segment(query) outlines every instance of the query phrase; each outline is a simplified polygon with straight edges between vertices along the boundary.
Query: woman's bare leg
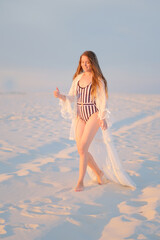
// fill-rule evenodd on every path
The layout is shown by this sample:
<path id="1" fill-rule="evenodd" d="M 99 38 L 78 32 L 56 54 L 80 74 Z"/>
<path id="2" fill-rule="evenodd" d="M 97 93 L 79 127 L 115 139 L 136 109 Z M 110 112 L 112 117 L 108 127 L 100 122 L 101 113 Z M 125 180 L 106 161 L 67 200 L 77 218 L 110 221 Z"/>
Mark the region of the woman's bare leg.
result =
<path id="1" fill-rule="evenodd" d="M 77 191 L 82 191 L 83 189 L 83 180 L 86 172 L 87 164 L 91 167 L 98 177 L 99 175 L 99 180 L 102 175 L 102 171 L 99 169 L 92 156 L 88 153 L 88 149 L 96 133 L 99 128 L 99 122 L 97 117 L 97 113 L 96 113 L 92 115 L 86 123 L 82 120 L 80 119 L 79 118 L 77 122 L 76 133 L 76 139 L 78 151 L 80 155 L 79 172 L 79 177 L 77 187 L 74 189 Z"/>
<path id="2" fill-rule="evenodd" d="M 88 152 L 88 166 L 93 170 L 96 175 L 98 183 L 101 184 L 102 184 L 102 178 L 104 174 L 103 172 L 98 166 L 94 160 L 92 155 Z"/>
<path id="3" fill-rule="evenodd" d="M 81 139 L 85 128 L 86 122 L 79 118 L 77 119 L 76 128 L 76 136 L 77 150 L 80 144 Z M 82 191 L 83 189 L 83 184 L 80 184 L 78 181 L 77 187 L 76 185 L 75 191 Z M 79 162 L 79 173 L 80 171 L 80 160 Z"/>

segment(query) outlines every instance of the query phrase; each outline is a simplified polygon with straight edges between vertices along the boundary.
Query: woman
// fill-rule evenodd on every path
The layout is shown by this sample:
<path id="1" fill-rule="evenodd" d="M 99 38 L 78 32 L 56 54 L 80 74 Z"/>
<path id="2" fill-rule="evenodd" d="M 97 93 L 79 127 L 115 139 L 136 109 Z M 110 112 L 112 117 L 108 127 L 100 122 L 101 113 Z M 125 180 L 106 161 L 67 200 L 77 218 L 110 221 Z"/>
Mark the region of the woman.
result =
<path id="1" fill-rule="evenodd" d="M 80 57 L 79 64 L 73 78 L 73 82 L 70 91 L 68 95 L 62 95 L 58 88 L 54 92 L 54 96 L 60 99 L 60 104 L 62 108 L 62 114 L 65 118 L 68 115 L 72 120 L 72 125 L 70 135 L 70 139 L 75 139 L 76 141 L 78 152 L 80 156 L 79 169 L 79 177 L 77 185 L 75 188 L 75 191 L 81 191 L 85 188 L 83 183 L 87 167 L 87 166 L 92 170 L 89 175 L 95 179 L 95 175 L 98 183 L 102 184 L 106 181 L 106 177 L 111 180 L 128 186 L 132 186 L 134 185 L 130 180 L 126 173 L 124 172 L 112 143 L 110 135 L 106 136 L 105 131 L 108 127 L 109 123 L 109 112 L 107 108 L 108 91 L 107 86 L 107 82 L 103 75 L 99 65 L 98 60 L 94 52 L 90 51 L 85 51 Z M 105 160 L 105 164 L 101 164 L 103 171 L 102 170 L 95 161 L 94 157 L 92 153 L 95 149 L 90 151 L 90 147 L 100 127 L 102 128 L 104 142 L 106 146 L 103 147 L 107 149 L 109 159 L 108 166 L 110 169 L 105 168 L 107 163 Z M 123 180 L 119 180 L 115 173 L 115 169 L 122 172 L 121 173 Z M 108 141 L 109 140 L 110 144 L 108 146 Z M 106 141 L 105 141 L 107 137 L 109 139 Z M 71 103 L 73 103 L 73 109 Z M 109 170 L 111 172 L 109 175 Z M 99 156 L 99 158 L 103 156 Z"/>

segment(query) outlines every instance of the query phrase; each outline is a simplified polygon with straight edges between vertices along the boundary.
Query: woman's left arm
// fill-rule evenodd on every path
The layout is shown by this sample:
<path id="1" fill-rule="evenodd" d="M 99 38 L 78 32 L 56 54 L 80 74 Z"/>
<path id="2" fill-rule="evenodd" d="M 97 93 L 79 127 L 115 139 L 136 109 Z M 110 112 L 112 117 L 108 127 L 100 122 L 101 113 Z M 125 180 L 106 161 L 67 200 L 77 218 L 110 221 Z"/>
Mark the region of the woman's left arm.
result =
<path id="1" fill-rule="evenodd" d="M 100 81 L 100 87 L 97 88 L 97 94 L 96 101 L 96 105 L 99 111 L 98 113 L 98 117 L 100 122 L 100 127 L 101 125 L 102 130 L 106 130 L 107 129 L 109 124 L 108 125 L 109 119 L 109 113 L 110 113 L 108 109 L 107 103 L 107 99 L 105 90 L 105 86 L 103 82 L 104 81 Z"/>
<path id="2" fill-rule="evenodd" d="M 99 123 L 102 130 L 106 130 L 108 127 L 107 123 L 105 119 L 101 119 L 103 120 L 99 120 Z"/>

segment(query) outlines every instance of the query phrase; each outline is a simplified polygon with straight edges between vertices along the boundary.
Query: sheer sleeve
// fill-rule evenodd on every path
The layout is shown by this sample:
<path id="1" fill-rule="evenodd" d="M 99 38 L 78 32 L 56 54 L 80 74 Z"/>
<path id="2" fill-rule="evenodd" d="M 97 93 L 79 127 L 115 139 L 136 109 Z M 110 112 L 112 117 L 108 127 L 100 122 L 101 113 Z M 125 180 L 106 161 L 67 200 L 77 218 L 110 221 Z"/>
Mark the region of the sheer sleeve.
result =
<path id="1" fill-rule="evenodd" d="M 76 101 L 76 94 L 75 85 L 75 81 L 73 81 L 69 92 L 68 95 L 65 95 L 66 99 L 65 101 L 61 100 L 60 98 L 59 103 L 59 104 L 61 108 L 61 113 L 64 118 L 68 119 L 72 119 L 74 112 L 74 105 Z"/>
<path id="2" fill-rule="evenodd" d="M 97 92 L 96 105 L 99 111 L 98 114 L 98 118 L 101 120 L 106 119 L 108 126 L 111 126 L 112 125 L 111 120 L 110 114 L 111 114 L 108 107 L 107 99 L 106 95 L 105 88 L 103 81 L 100 81 L 100 86 L 97 90 Z"/>

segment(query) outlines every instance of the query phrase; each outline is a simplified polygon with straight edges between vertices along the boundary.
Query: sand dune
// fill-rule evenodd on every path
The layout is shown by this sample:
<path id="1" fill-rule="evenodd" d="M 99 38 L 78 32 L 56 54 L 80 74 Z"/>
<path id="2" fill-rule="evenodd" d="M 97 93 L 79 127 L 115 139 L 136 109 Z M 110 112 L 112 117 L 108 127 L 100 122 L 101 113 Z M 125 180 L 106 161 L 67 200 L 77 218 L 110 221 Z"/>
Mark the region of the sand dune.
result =
<path id="1" fill-rule="evenodd" d="M 116 147 L 126 170 L 137 185 L 137 189 L 133 192 L 124 187 L 110 182 L 101 186 L 91 181 L 87 174 L 85 180 L 85 191 L 79 193 L 73 192 L 78 176 L 78 155 L 75 142 L 68 140 L 70 122 L 61 119 L 57 100 L 53 98 L 52 94 L 42 93 L 27 93 L 25 94 L 0 94 L 0 101 L 0 183 L 0 237 L 9 240 L 33 239 L 38 240 L 62 239 L 91 240 L 151 239 L 156 240 L 160 239 L 160 183 L 159 172 L 160 168 L 159 159 L 160 140 L 159 142 L 160 130 L 159 126 L 160 118 L 160 95 L 143 95 L 111 94 L 110 99 L 110 109 L 113 114 L 113 121 L 112 130 Z"/>

